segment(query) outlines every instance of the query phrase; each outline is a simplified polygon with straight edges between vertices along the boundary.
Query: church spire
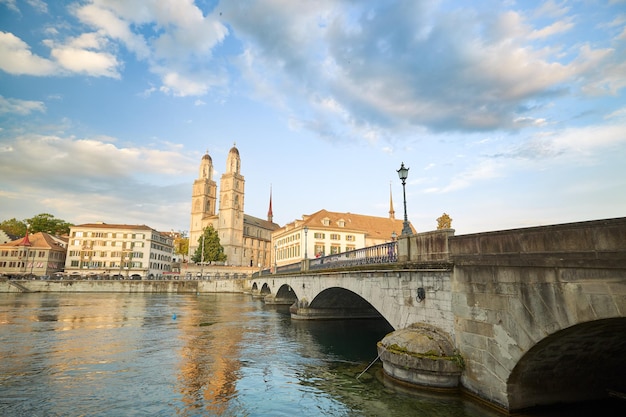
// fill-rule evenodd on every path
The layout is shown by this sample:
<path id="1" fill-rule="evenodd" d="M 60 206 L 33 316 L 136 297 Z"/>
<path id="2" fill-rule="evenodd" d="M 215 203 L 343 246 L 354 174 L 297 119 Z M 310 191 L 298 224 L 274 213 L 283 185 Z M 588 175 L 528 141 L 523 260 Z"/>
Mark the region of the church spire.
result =
<path id="1" fill-rule="evenodd" d="M 395 220 L 395 212 L 393 206 L 392 194 L 391 189 L 391 180 L 390 182 L 390 204 L 389 217 L 391 220 Z"/>
<path id="2" fill-rule="evenodd" d="M 270 184 L 270 193 L 269 208 L 267 216 L 268 221 L 273 223 L 273 219 L 272 202 L 272 187 Z"/>

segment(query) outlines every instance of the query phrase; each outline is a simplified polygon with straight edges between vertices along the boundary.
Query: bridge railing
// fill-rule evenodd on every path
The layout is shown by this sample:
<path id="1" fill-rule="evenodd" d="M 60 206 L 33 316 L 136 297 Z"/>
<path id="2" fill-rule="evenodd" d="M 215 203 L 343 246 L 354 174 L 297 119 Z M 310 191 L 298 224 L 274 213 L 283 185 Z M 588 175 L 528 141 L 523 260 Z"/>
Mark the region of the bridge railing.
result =
<path id="1" fill-rule="evenodd" d="M 309 270 L 316 270 L 334 268 L 349 267 L 363 265 L 390 263 L 395 263 L 398 259 L 397 241 L 393 241 L 374 246 L 358 249 L 337 254 L 334 254 L 318 258 L 311 259 L 309 263 Z"/>
<path id="2" fill-rule="evenodd" d="M 378 245 L 330 255 L 317 258 L 309 259 L 304 262 L 300 261 L 295 263 L 279 266 L 275 268 L 275 273 L 289 273 L 300 272 L 308 270 L 318 270 L 375 264 L 394 263 L 398 261 L 398 248 L 397 241 L 393 241 Z M 273 272 L 270 268 L 262 271 L 253 273 L 254 276 L 270 274 Z"/>

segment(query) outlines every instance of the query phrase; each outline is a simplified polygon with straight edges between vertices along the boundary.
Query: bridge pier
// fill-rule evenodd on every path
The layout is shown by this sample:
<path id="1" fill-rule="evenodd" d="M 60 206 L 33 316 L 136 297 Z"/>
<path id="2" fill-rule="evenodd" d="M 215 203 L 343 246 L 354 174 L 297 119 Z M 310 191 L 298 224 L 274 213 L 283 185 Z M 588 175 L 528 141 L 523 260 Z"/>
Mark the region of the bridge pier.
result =
<path id="1" fill-rule="evenodd" d="M 296 302 L 290 307 L 291 318 L 297 320 L 318 320 L 341 319 L 372 319 L 381 317 L 380 313 L 373 307 L 362 306 L 337 308 L 331 308 L 327 307 L 321 308 L 316 308 L 310 307 L 308 301 L 304 299 Z"/>
<path id="2" fill-rule="evenodd" d="M 270 294 L 270 295 L 265 296 L 263 299 L 265 304 L 270 305 L 293 305 L 297 300 L 297 299 L 294 294 L 292 297 L 284 296 L 281 297 L 277 295 Z"/>

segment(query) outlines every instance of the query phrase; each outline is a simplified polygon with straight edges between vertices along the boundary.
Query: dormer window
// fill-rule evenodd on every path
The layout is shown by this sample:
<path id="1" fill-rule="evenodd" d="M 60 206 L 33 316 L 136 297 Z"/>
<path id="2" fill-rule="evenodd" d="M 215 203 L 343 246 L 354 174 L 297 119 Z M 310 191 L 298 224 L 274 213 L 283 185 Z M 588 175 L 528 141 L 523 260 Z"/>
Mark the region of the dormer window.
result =
<path id="1" fill-rule="evenodd" d="M 329 218 L 325 218 L 323 219 L 322 220 L 322 224 L 325 226 L 330 226 L 330 220 Z"/>
<path id="2" fill-rule="evenodd" d="M 337 223 L 339 227 L 345 227 L 345 220 L 341 219 L 337 222 Z"/>

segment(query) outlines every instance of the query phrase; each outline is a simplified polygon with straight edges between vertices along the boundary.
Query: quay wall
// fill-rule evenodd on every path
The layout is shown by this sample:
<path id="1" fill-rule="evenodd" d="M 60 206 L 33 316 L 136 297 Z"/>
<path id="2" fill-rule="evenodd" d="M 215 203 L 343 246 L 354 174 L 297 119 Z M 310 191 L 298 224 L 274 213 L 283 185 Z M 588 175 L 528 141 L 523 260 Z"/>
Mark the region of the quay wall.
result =
<path id="1" fill-rule="evenodd" d="M 245 292 L 249 285 L 247 279 L 229 279 L 225 280 L 157 280 L 151 281 L 129 280 L 26 280 L 14 281 L 15 285 L 10 281 L 0 281 L 0 293 L 52 292 L 75 293 L 111 292 L 120 293 L 221 293 L 240 293 Z"/>

